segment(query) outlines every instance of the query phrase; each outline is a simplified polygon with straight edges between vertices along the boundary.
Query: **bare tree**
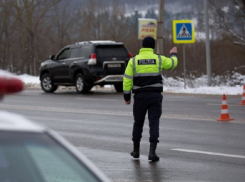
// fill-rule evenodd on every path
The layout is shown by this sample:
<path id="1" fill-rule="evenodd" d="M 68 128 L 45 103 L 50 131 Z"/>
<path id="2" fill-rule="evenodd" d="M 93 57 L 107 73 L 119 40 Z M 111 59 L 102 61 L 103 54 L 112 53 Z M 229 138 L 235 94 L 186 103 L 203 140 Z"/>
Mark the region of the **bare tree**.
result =
<path id="1" fill-rule="evenodd" d="M 0 0 L 0 8 L 1 6 L 0 15 L 0 54 L 0 67 L 3 68 L 10 70 L 8 71 L 13 71 L 13 64 L 12 60 L 13 58 L 11 55 L 11 44 L 13 40 L 13 33 L 12 31 L 14 28 L 11 18 L 11 7 L 9 3 L 5 0 Z"/>
<path id="2" fill-rule="evenodd" d="M 234 0 L 228 1 L 222 0 L 224 1 L 210 1 L 210 3 L 215 9 L 216 15 L 215 13 L 214 20 L 215 24 L 221 29 L 233 36 L 236 40 L 244 44 L 245 46 L 245 1 L 243 0 Z"/>
<path id="3" fill-rule="evenodd" d="M 12 10 L 13 14 L 12 15 L 16 21 L 16 27 L 19 34 L 19 47 L 21 51 L 21 56 L 19 62 L 20 65 L 22 65 L 21 73 L 25 71 L 30 74 L 37 74 L 37 63 L 36 65 L 37 58 L 36 54 L 37 54 L 36 48 L 40 35 L 40 28 L 44 28 L 47 14 L 51 8 L 63 0 L 53 0 L 49 1 L 43 0 L 35 1 L 37 0 L 16 0 L 9 2 L 13 8 Z"/>

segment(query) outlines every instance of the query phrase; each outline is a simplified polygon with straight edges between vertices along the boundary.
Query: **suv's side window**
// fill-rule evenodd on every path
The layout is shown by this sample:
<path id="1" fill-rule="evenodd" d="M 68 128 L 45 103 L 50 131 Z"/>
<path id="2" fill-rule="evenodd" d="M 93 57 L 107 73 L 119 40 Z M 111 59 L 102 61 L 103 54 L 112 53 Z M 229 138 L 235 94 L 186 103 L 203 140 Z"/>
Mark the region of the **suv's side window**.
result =
<path id="1" fill-rule="evenodd" d="M 92 49 L 92 46 L 88 45 L 83 45 L 81 48 L 80 54 L 79 57 L 89 58 L 90 57 L 92 52 L 91 53 Z"/>
<path id="2" fill-rule="evenodd" d="M 66 49 L 65 49 L 58 55 L 57 60 L 65 59 L 69 56 L 68 55 L 70 49 L 68 48 Z"/>
<path id="3" fill-rule="evenodd" d="M 70 53 L 69 58 L 77 58 L 78 57 L 78 53 L 80 49 L 80 47 L 75 47 L 77 48 L 72 48 Z"/>

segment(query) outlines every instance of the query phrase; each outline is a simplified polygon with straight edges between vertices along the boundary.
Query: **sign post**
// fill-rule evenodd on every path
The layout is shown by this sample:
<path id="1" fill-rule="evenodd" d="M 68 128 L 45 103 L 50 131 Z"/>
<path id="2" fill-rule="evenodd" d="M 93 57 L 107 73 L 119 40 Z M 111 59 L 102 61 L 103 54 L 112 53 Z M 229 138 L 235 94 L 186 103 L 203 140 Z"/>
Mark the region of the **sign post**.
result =
<path id="1" fill-rule="evenodd" d="M 195 35 L 194 22 L 191 20 L 174 20 L 173 23 L 173 41 L 174 43 L 178 43 L 183 44 L 183 56 L 184 74 L 184 87 L 186 90 L 186 74 L 185 57 L 185 44 L 188 43 L 195 43 Z"/>
<path id="2" fill-rule="evenodd" d="M 163 45 L 164 39 L 163 34 L 164 36 L 164 0 L 159 0 L 158 16 L 157 29 L 157 54 L 159 54 L 163 55 L 164 54 L 164 50 L 162 49 L 164 49 Z"/>
<path id="3" fill-rule="evenodd" d="M 208 8 L 208 1 L 206 0 L 204 0 L 204 13 L 205 11 L 204 16 L 205 27 L 206 39 L 206 58 L 207 68 L 208 82 L 208 86 L 211 86 L 211 64 L 210 49 L 209 33 L 209 23 Z"/>

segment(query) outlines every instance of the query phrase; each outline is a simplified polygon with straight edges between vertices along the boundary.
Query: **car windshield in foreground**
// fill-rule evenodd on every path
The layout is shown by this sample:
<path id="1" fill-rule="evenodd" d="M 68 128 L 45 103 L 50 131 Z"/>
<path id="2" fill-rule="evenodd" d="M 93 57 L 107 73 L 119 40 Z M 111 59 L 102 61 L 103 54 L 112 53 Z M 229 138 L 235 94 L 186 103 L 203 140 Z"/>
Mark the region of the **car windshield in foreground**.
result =
<path id="1" fill-rule="evenodd" d="M 109 45 L 103 46 L 101 45 L 96 47 L 96 55 L 99 57 L 127 57 L 128 55 L 128 53 L 124 46 L 120 45 Z"/>
<path id="2" fill-rule="evenodd" d="M 53 139 L 47 135 L 42 133 L 32 133 L 12 132 L 0 131 L 0 181 L 3 182 L 97 182 L 99 181 L 93 173 L 85 166 L 79 161 L 70 153 Z"/>

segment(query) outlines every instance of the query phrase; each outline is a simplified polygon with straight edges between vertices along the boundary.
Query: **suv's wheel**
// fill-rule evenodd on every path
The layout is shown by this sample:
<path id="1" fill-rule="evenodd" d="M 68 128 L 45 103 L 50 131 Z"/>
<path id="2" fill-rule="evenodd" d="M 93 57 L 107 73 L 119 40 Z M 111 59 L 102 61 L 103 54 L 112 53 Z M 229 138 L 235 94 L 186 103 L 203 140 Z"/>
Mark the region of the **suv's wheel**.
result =
<path id="1" fill-rule="evenodd" d="M 117 92 L 123 92 L 123 83 L 117 83 L 119 84 L 114 84 L 114 87 Z"/>
<path id="2" fill-rule="evenodd" d="M 90 86 L 88 86 L 85 84 L 83 75 L 80 73 L 76 76 L 76 79 L 75 84 L 77 93 L 85 93 L 89 92 L 92 87 Z"/>
<path id="3" fill-rule="evenodd" d="M 41 86 L 43 91 L 47 93 L 52 93 L 57 90 L 58 86 L 53 84 L 51 79 L 49 75 L 50 74 L 45 73 L 47 74 L 44 74 L 41 78 Z"/>

